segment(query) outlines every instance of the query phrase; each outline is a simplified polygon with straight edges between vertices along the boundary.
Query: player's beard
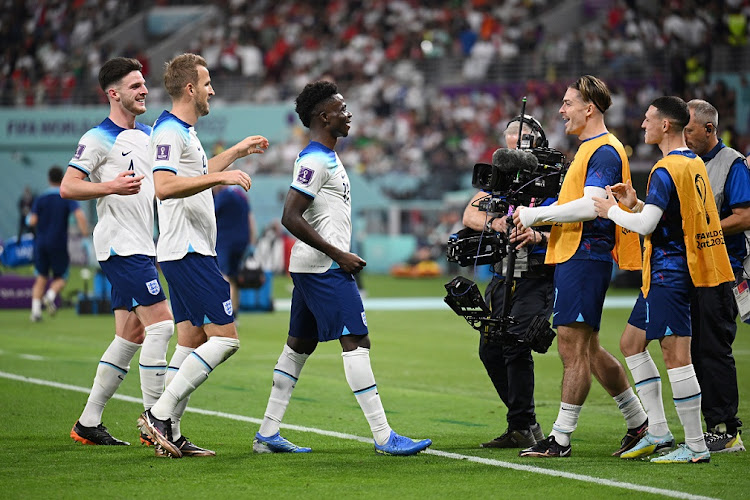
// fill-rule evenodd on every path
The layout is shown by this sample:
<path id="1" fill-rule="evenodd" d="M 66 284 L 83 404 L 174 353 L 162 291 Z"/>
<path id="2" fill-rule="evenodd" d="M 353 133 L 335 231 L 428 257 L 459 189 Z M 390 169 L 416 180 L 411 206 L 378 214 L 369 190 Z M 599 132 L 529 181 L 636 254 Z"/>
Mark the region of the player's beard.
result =
<path id="1" fill-rule="evenodd" d="M 209 106 L 208 100 L 203 101 L 196 101 L 195 107 L 197 112 L 199 116 L 205 116 L 209 114 L 210 107 Z"/>
<path id="2" fill-rule="evenodd" d="M 145 102 L 143 103 L 143 107 L 141 107 L 141 103 L 139 103 L 133 98 L 123 98 L 121 101 L 124 109 L 136 116 L 143 114 L 146 110 L 145 106 Z"/>

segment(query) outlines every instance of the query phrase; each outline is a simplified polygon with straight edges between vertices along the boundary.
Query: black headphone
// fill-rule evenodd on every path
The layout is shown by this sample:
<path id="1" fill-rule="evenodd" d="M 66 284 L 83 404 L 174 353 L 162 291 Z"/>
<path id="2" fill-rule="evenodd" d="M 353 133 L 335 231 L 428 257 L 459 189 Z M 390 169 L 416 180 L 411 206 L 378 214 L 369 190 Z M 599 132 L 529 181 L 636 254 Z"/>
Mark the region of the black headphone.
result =
<path id="1" fill-rule="evenodd" d="M 547 148 L 549 144 L 544 131 L 539 121 L 530 115 L 526 114 L 523 117 L 523 122 L 519 129 L 519 134 L 521 134 L 523 130 L 523 125 L 526 125 L 530 127 L 535 138 L 534 143 L 530 145 L 533 148 Z M 519 115 L 512 119 L 507 123 L 506 128 L 513 122 L 521 122 L 522 117 Z"/>
<path id="2" fill-rule="evenodd" d="M 712 133 L 713 128 L 711 123 L 707 123 L 705 126 L 706 131 L 710 134 L 711 133 Z"/>

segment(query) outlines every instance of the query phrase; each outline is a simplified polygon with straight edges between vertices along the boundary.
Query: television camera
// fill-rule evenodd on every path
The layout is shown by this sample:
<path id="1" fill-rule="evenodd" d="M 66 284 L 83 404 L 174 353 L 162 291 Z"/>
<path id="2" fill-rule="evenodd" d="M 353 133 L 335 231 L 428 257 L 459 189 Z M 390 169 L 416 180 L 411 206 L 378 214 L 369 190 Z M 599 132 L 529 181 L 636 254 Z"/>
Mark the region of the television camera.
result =
<path id="1" fill-rule="evenodd" d="M 517 149 L 498 149 L 493 153 L 492 164 L 480 163 L 475 164 L 472 177 L 472 186 L 489 193 L 477 202 L 477 210 L 489 213 L 510 216 L 515 207 L 558 196 L 568 164 L 563 153 L 548 147 L 548 142 L 540 123 L 531 116 L 524 114 L 526 102 L 524 97 L 521 115 L 507 123 L 519 122 L 519 129 Z M 444 300 L 458 315 L 462 317 L 488 341 L 508 343 L 527 342 L 536 352 L 546 352 L 555 336 L 547 319 L 542 316 L 535 317 L 523 335 L 509 334 L 509 328 L 519 322 L 510 315 L 510 307 L 513 290 L 513 279 L 505 279 L 505 299 L 502 314 L 498 317 L 493 317 L 475 283 L 463 277 L 457 277 L 445 285 L 447 294 Z M 509 224 L 507 233 L 499 233 L 486 229 L 480 232 L 466 228 L 450 236 L 447 247 L 447 260 L 463 266 L 494 264 L 505 259 L 507 266 L 504 274 L 507 278 L 516 276 L 516 249 L 509 239 L 513 224 Z M 527 269 L 521 271 L 521 277 L 528 270 L 529 257 L 525 261 Z"/>

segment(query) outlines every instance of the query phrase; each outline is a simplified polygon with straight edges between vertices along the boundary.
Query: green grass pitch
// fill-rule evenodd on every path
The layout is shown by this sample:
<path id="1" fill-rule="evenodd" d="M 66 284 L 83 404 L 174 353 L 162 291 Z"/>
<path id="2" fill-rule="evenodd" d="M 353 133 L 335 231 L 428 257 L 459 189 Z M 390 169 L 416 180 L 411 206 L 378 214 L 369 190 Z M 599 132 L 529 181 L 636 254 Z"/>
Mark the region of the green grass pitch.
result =
<path id="1" fill-rule="evenodd" d="M 403 435 L 434 440 L 429 452 L 413 457 L 386 457 L 374 454 L 369 428 L 345 380 L 338 342 L 322 343 L 305 366 L 284 420 L 283 435 L 298 444 L 314 448 L 310 455 L 254 455 L 250 447 L 269 394 L 272 371 L 286 337 L 288 312 L 243 313 L 240 318 L 241 350 L 211 375 L 191 398 L 189 409 L 181 428 L 195 443 L 217 451 L 217 457 L 174 460 L 154 457 L 152 450 L 139 445 L 135 421 L 141 410 L 136 357 L 118 394 L 128 398 L 112 400 L 105 409 L 104 422 L 115 436 L 133 443 L 130 447 L 86 447 L 70 440 L 69 431 L 82 409 L 100 357 L 114 334 L 112 316 L 79 316 L 69 307 L 37 324 L 30 324 L 27 311 L 0 311 L 0 485 L 2 498 L 125 498 L 148 497 L 211 498 L 656 498 L 747 498 L 750 490 L 749 453 L 715 454 L 708 465 L 659 465 L 610 457 L 625 431 L 624 422 L 610 396 L 594 381 L 572 441 L 573 455 L 569 459 L 539 460 L 518 458 L 516 450 L 482 450 L 477 445 L 504 432 L 506 413 L 477 356 L 478 334 L 447 308 L 427 311 L 369 311 L 367 317 L 372 339 L 372 365 L 391 427 Z M 558 412 L 562 368 L 554 343 L 548 354 L 535 355 L 537 418 L 547 434 Z M 405 280 L 366 275 L 367 297 L 442 296 L 445 279 Z M 740 325 L 735 346 L 741 396 L 740 416 L 750 421 L 750 326 Z M 620 359 L 618 340 L 630 311 L 626 309 L 606 309 L 601 332 L 602 344 Z M 663 384 L 668 423 L 679 442 L 683 436 L 667 382 Z M 276 298 L 289 296 L 289 280 L 279 277 L 274 284 Z M 658 345 L 651 345 L 651 353 L 667 381 Z M 635 293 L 612 290 L 610 296 Z"/>

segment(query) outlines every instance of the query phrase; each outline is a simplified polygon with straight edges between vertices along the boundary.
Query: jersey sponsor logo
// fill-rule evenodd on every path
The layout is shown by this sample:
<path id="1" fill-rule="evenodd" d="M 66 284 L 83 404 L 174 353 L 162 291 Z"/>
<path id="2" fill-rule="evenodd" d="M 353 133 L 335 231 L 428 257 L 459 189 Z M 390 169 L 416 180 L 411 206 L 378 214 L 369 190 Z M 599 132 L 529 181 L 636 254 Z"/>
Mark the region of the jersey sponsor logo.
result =
<path id="1" fill-rule="evenodd" d="M 80 158 L 84 151 L 86 147 L 84 144 L 78 144 L 75 152 L 74 157 L 76 159 L 80 159 Z"/>
<path id="2" fill-rule="evenodd" d="M 156 160 L 161 160 L 166 161 L 170 159 L 170 155 L 171 145 L 162 144 L 156 146 Z"/>
<path id="3" fill-rule="evenodd" d="M 150 281 L 145 284 L 148 291 L 151 295 L 156 295 L 159 293 L 160 289 L 160 285 L 158 279 L 155 279 Z"/>
<path id="4" fill-rule="evenodd" d="M 305 167 L 301 167 L 297 177 L 297 182 L 303 185 L 309 185 L 312 180 L 315 172 L 311 169 Z"/>
<path id="5" fill-rule="evenodd" d="M 122 157 L 123 156 L 126 156 L 132 152 L 132 149 L 131 151 L 123 152 L 121 152 Z"/>
<path id="6" fill-rule="evenodd" d="M 222 303 L 225 312 L 228 316 L 232 316 L 233 314 L 233 309 L 231 299 Z"/>

